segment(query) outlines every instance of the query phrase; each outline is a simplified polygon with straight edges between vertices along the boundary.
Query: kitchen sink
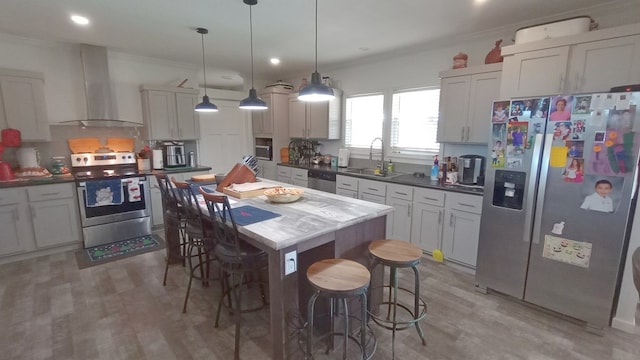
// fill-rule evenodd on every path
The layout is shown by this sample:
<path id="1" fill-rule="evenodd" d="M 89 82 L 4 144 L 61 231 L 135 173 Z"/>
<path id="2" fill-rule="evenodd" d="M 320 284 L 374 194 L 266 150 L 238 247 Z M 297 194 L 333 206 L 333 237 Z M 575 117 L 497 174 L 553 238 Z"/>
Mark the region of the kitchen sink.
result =
<path id="1" fill-rule="evenodd" d="M 349 168 L 343 172 L 353 174 L 355 174 L 372 177 L 381 178 L 393 178 L 399 176 L 404 175 L 403 173 L 391 172 L 387 172 L 386 174 L 382 173 L 376 174 L 374 169 L 364 168 Z"/>

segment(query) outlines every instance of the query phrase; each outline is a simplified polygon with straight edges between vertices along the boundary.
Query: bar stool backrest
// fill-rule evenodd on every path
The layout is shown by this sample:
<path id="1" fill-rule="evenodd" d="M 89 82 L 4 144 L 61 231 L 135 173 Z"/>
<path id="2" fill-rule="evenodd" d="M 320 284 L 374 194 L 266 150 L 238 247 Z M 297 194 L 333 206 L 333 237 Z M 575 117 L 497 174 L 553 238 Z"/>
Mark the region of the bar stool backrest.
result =
<path id="1" fill-rule="evenodd" d="M 154 174 L 161 192 L 162 204 L 164 212 L 168 212 L 174 216 L 178 216 L 179 212 L 179 199 L 177 199 L 176 194 L 173 187 L 171 182 L 167 174 Z"/>
<path id="2" fill-rule="evenodd" d="M 209 212 L 209 216 L 212 221 L 214 234 L 219 244 L 229 250 L 234 254 L 234 258 L 220 259 L 224 261 L 242 263 L 243 260 L 240 241 L 238 234 L 237 225 L 233 217 L 228 199 L 226 195 L 221 195 L 207 192 L 201 187 L 198 189 L 203 196 Z"/>
<path id="3" fill-rule="evenodd" d="M 180 202 L 186 216 L 187 222 L 187 231 L 190 235 L 190 237 L 196 237 L 202 239 L 206 237 L 211 238 L 205 233 L 206 225 L 205 227 L 206 219 L 202 207 L 199 206 L 197 198 L 192 187 L 189 183 L 176 180 L 174 177 L 170 181 L 175 185 Z"/>

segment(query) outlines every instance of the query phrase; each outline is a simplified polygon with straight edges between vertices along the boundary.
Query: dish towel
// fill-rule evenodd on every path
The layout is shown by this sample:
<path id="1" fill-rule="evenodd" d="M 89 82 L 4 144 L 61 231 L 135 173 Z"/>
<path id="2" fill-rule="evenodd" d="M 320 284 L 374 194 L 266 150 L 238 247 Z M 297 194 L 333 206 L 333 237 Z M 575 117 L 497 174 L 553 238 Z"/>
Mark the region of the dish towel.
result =
<path id="1" fill-rule="evenodd" d="M 86 181 L 86 207 L 94 207 L 112 205 L 119 205 L 123 203 L 122 190 L 122 184 L 120 179 L 114 180 L 98 180 Z"/>
<path id="2" fill-rule="evenodd" d="M 260 209 L 255 207 L 246 205 L 247 206 L 243 206 L 231 209 L 234 219 L 237 225 L 244 226 L 281 216 L 281 214 L 274 213 L 269 211 Z"/>
<path id="3" fill-rule="evenodd" d="M 139 178 L 131 178 L 126 180 L 129 182 L 127 183 L 128 201 L 131 202 L 136 202 L 141 201 L 141 194 L 139 182 Z"/>

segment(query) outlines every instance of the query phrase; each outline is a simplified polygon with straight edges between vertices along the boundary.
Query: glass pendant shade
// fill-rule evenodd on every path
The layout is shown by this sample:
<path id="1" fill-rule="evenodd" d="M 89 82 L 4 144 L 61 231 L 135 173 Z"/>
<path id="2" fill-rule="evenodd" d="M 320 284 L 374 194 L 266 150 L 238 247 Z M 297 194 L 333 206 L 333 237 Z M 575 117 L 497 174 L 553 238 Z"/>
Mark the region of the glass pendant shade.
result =
<path id="1" fill-rule="evenodd" d="M 246 98 L 240 101 L 239 107 L 240 109 L 255 110 L 264 110 L 268 109 L 266 102 L 259 98 L 255 89 L 251 88 L 249 92 L 249 97 Z"/>
<path id="2" fill-rule="evenodd" d="M 202 99 L 202 102 L 196 105 L 195 110 L 195 111 L 200 112 L 217 112 L 218 108 L 215 104 L 211 103 L 209 97 L 205 94 Z"/>
<path id="3" fill-rule="evenodd" d="M 329 101 L 334 99 L 335 97 L 332 89 L 321 82 L 321 76 L 317 71 L 312 74 L 312 78 L 311 83 L 301 89 L 299 93 L 298 99 L 302 101 L 311 102 Z"/>

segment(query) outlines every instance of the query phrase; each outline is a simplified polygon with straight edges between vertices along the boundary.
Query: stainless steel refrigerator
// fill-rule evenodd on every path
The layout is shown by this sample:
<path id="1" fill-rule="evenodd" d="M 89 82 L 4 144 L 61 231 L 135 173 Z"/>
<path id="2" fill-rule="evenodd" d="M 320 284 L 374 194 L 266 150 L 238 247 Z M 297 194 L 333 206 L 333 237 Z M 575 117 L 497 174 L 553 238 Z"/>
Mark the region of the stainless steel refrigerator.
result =
<path id="1" fill-rule="evenodd" d="M 580 94 L 493 102 L 490 140 L 476 272 L 476 283 L 479 288 L 491 289 L 584 321 L 590 326 L 600 328 L 609 325 L 621 276 L 621 268 L 630 232 L 630 216 L 634 210 L 637 185 L 638 150 L 640 146 L 640 115 L 636 107 L 640 102 L 640 93 L 607 93 L 601 94 Z"/>

